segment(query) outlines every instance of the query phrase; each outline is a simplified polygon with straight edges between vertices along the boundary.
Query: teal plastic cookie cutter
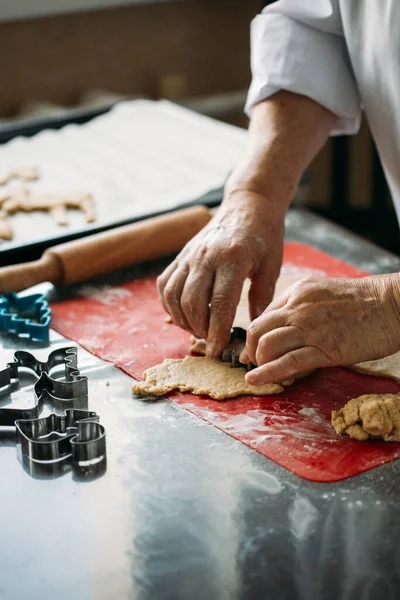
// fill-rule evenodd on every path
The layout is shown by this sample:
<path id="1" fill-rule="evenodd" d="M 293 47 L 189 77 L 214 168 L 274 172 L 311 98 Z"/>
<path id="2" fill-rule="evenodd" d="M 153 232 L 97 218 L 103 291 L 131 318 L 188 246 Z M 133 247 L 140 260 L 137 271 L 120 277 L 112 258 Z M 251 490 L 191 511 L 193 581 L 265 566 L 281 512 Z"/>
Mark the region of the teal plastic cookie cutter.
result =
<path id="1" fill-rule="evenodd" d="M 52 311 L 49 307 L 46 296 L 38 293 L 22 296 L 12 293 L 8 294 L 0 295 L 0 329 L 7 332 L 20 336 L 28 337 L 34 340 L 42 342 L 48 342 Z"/>

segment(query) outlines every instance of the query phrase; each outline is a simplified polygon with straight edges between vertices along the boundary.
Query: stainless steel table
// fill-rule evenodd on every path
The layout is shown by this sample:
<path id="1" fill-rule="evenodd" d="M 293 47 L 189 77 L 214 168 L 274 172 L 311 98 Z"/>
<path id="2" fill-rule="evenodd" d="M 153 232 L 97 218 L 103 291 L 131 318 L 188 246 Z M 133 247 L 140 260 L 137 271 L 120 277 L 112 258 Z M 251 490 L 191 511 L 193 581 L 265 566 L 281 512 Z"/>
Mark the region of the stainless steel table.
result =
<path id="1" fill-rule="evenodd" d="M 319 600 L 388 600 L 400 597 L 400 463 L 392 463 L 334 485 L 305 482 L 167 400 L 150 403 L 131 400 L 129 376 L 80 349 L 80 366 L 90 381 L 90 407 L 99 412 L 107 431 L 108 464 L 106 474 L 94 480 L 79 480 L 69 472 L 61 476 L 32 476 L 18 461 L 14 440 L 9 431 L 0 434 L 1 511 L 0 598 L 8 599 L 142 600 Z M 306 212 L 293 210 L 287 217 L 287 239 L 307 242 L 355 265 L 377 273 L 400 270 L 400 260 Z M 11 358 L 14 349 L 35 346 L 3 334 L 1 358 L 2 364 Z M 24 403 L 32 390 L 28 386 L 13 396 L 13 401 Z M 61 336 L 52 334 L 51 348 L 67 344 Z M 115 282 L 132 276 L 132 269 L 108 278 Z M 44 358 L 48 348 L 35 352 Z M 11 401 L 4 391 L 1 403 Z M 71 296 L 73 288 L 61 292 Z"/>

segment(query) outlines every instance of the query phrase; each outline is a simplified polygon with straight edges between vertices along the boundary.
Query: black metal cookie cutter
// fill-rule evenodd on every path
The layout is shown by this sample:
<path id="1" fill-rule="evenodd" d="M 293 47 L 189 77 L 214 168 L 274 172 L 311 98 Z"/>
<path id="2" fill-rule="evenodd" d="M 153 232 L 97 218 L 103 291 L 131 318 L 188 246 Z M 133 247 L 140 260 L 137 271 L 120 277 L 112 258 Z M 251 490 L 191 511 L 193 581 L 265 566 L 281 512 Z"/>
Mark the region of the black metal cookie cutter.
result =
<path id="1" fill-rule="evenodd" d="M 88 381 L 86 376 L 80 375 L 77 362 L 77 349 L 73 346 L 52 351 L 46 362 L 40 361 L 27 351 L 15 351 L 13 361 L 7 364 L 6 368 L 0 371 L 0 388 L 11 385 L 15 382 L 19 383 L 20 369 L 26 369 L 34 372 L 39 377 L 34 386 L 35 403 L 31 408 L 0 408 L 0 427 L 16 427 L 17 444 L 24 458 L 41 466 L 52 465 L 71 458 L 72 466 L 80 470 L 87 471 L 106 460 L 106 448 L 105 429 L 99 422 L 99 417 L 95 412 L 86 410 L 88 403 Z M 46 402 L 54 407 L 66 409 L 64 415 L 51 414 L 46 417 L 39 417 L 41 409 Z M 50 376 L 50 372 L 57 366 L 65 366 L 65 380 L 56 380 Z"/>
<path id="2" fill-rule="evenodd" d="M 245 367 L 248 372 L 255 367 L 252 363 L 246 365 L 242 364 L 239 359 L 240 355 L 246 344 L 246 338 L 247 334 L 246 330 L 240 327 L 232 327 L 230 337 L 228 345 L 224 348 L 222 352 L 221 357 L 222 362 L 229 362 L 232 368 Z"/>

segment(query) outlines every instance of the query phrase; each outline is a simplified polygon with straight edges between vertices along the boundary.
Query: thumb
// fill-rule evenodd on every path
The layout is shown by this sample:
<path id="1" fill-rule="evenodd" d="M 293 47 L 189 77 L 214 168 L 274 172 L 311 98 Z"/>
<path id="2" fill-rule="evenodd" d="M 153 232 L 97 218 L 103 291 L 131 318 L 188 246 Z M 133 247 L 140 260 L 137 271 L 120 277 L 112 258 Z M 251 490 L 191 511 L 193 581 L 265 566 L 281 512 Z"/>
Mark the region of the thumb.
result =
<path id="1" fill-rule="evenodd" d="M 268 269 L 266 264 L 261 266 L 261 267 L 257 275 L 252 278 L 249 293 L 249 308 L 251 321 L 259 317 L 264 311 L 273 299 L 276 280 L 278 275 L 274 275 L 271 273 L 271 269 Z"/>

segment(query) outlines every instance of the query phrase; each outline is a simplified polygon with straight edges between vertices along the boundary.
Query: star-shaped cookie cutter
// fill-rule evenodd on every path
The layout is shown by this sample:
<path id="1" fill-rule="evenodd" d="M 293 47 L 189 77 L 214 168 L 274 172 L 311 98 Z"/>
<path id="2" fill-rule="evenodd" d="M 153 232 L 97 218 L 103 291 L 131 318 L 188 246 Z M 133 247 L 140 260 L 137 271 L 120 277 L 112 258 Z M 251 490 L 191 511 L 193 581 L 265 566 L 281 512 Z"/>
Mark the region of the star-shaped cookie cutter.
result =
<path id="1" fill-rule="evenodd" d="M 49 330 L 52 312 L 49 306 L 45 295 L 37 293 L 24 296 L 12 293 L 0 296 L 0 328 L 10 333 L 13 333 L 19 336 L 27 336 L 34 340 L 45 342 L 49 341 Z"/>
<path id="2" fill-rule="evenodd" d="M 27 351 L 16 351 L 13 360 L 0 373 L 0 388 L 10 386 L 20 378 L 20 369 L 27 369 L 39 376 L 34 386 L 34 405 L 29 408 L 0 408 L 0 427 L 16 427 L 18 445 L 24 457 L 31 461 L 45 465 L 53 464 L 71 457 L 73 467 L 85 470 L 106 460 L 105 428 L 98 422 L 98 414 L 87 410 L 88 400 L 88 381 L 86 376 L 80 375 L 77 362 L 77 347 L 66 347 L 52 351 L 44 363 Z M 38 417 L 45 401 L 58 408 L 67 408 L 63 416 L 53 413 L 46 417 Z M 58 366 L 64 366 L 65 380 L 51 378 L 50 372 Z"/>

